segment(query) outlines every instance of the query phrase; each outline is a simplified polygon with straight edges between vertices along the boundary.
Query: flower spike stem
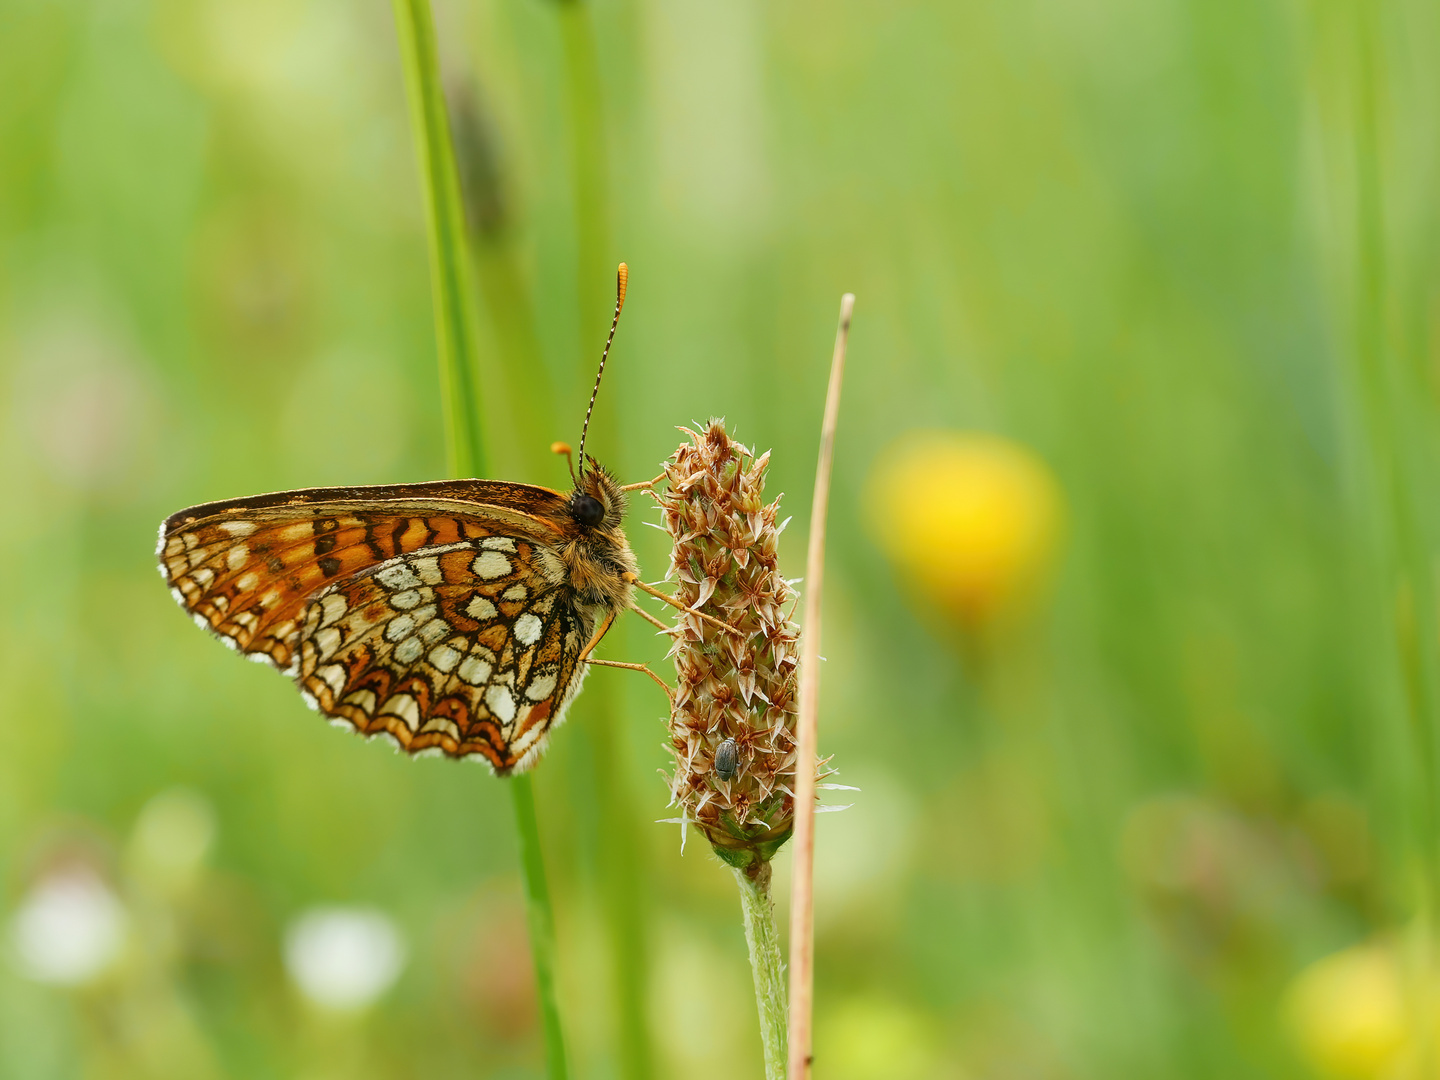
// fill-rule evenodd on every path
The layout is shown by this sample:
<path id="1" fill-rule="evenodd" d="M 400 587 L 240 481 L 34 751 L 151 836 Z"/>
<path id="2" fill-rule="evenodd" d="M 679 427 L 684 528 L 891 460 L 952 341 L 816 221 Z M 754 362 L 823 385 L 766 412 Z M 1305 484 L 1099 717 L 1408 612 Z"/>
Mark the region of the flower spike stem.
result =
<path id="1" fill-rule="evenodd" d="M 812 1055 L 813 985 L 814 945 L 813 876 L 818 710 L 820 629 L 826 522 L 834 446 L 847 343 L 855 297 L 848 293 L 842 297 L 823 422 L 814 490 L 805 582 L 804 622 L 801 643 L 797 759 L 795 769 L 795 838 L 791 908 L 790 961 L 789 1080 L 808 1080 Z"/>
<path id="2" fill-rule="evenodd" d="M 757 860 L 749 869 L 732 867 L 740 892 L 745 931 L 755 988 L 764 1055 L 766 1080 L 785 1080 L 787 1011 L 784 969 L 770 888 L 771 864 L 769 860 Z"/>
<path id="3" fill-rule="evenodd" d="M 441 84 L 430 0 L 394 0 L 393 4 L 425 202 L 435 303 L 436 333 L 450 475 L 464 478 L 486 473 L 475 366 L 472 296 L 468 281 L 468 250 L 452 136 Z M 517 841 L 525 887 L 533 959 L 545 1040 L 548 1080 L 565 1080 L 568 1074 L 554 978 L 554 920 L 544 871 L 531 777 L 521 774 L 508 780 L 515 811 Z"/>

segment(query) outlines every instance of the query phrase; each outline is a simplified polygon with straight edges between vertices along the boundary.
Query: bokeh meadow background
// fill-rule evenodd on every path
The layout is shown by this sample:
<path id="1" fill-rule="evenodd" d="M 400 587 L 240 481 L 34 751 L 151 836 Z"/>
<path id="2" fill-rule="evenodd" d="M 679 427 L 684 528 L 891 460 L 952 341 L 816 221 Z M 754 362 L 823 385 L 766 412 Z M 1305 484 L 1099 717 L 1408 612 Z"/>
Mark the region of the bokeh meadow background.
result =
<path id="1" fill-rule="evenodd" d="M 816 1074 L 829 1080 L 1180 1077 L 1438 1078 L 1432 944 L 1439 860 L 1435 405 L 1440 358 L 1440 9 L 1424 0 L 841 0 L 443 0 L 435 11 L 473 230 L 485 436 L 496 477 L 565 486 L 550 440 L 577 438 L 618 260 L 631 265 L 630 293 L 590 446 L 627 481 L 652 477 L 686 423 L 721 414 L 742 441 L 774 450 L 769 482 L 795 516 L 783 556 L 800 575 L 824 384 L 840 293 L 858 294 L 836 465 L 824 634 L 822 749 L 859 793 L 819 824 Z M 7 1078 L 533 1077 L 543 1068 L 508 798 L 479 766 L 405 758 L 325 726 L 272 671 L 240 662 L 178 612 L 152 567 L 155 525 L 183 505 L 287 487 L 415 481 L 442 476 L 444 454 L 423 212 L 391 9 L 378 0 L 0 0 L 0 916 L 0 1074 Z M 759 1042 L 734 883 L 694 837 L 683 856 L 665 804 L 662 695 L 643 677 L 597 670 L 535 777 L 557 909 L 560 993 L 578 1077 L 759 1076 Z M 636 619 L 608 637 L 601 655 L 663 665 L 663 645 Z M 637 508 L 629 532 L 651 581 L 662 576 L 668 549 Z"/>

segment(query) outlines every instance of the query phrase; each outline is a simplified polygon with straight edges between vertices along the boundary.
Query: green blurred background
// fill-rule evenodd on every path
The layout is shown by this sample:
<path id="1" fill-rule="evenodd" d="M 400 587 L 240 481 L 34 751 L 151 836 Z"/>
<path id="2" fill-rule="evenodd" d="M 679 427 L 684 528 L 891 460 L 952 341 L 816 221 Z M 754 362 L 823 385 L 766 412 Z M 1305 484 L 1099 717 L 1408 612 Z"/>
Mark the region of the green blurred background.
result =
<path id="1" fill-rule="evenodd" d="M 858 294 L 832 506 L 821 746 L 858 792 L 852 808 L 819 821 L 817 1075 L 825 1078 L 1438 1077 L 1424 998 L 1436 859 L 1435 390 L 1440 364 L 1440 11 L 1426 0 L 595 0 L 448 0 L 437 5 L 442 62 L 459 117 L 475 233 L 486 432 L 495 476 L 563 486 L 549 441 L 577 439 L 615 261 L 631 264 L 630 295 L 590 446 L 627 481 L 653 476 L 688 422 L 723 414 L 739 439 L 774 451 L 770 486 L 796 516 L 784 557 L 800 576 L 826 369 L 840 292 Z M 0 674 L 0 1077 L 538 1077 L 541 1062 L 508 797 L 481 767 L 402 757 L 326 727 L 273 672 L 239 662 L 177 611 L 152 567 L 156 523 L 189 503 L 289 487 L 433 480 L 445 468 L 424 222 L 391 12 L 380 0 L 0 0 Z M 759 1041 L 733 881 L 698 841 L 681 856 L 661 777 L 664 700 L 644 678 L 597 670 L 536 777 L 559 929 L 561 993 L 576 1076 L 756 1077 Z M 1026 462 L 1062 526 L 1036 551 L 1027 598 L 960 613 L 895 556 L 894 529 L 946 552 L 956 536 L 884 499 L 886 450 L 914 430 L 993 433 Z M 398 980 L 371 1003 L 327 1004 L 296 981 L 295 919 L 329 904 L 382 914 L 404 945 Z M 663 646 L 633 618 L 601 652 L 663 665 Z M 662 576 L 668 548 L 637 511 L 630 534 L 651 580 Z M 941 506 L 965 496 L 921 455 L 906 480 Z"/>

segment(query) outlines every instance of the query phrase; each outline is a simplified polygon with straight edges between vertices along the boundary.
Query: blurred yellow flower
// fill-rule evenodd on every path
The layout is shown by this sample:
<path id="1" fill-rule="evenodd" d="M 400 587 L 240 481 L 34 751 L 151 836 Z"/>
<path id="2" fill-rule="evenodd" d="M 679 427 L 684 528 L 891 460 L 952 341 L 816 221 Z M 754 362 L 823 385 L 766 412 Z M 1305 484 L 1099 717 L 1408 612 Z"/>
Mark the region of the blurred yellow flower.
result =
<path id="1" fill-rule="evenodd" d="M 970 625 L 982 624 L 1029 598 L 1043 581 L 1053 558 L 1062 519 L 1062 495 L 1047 464 L 1022 444 L 994 435 L 953 431 L 917 431 L 904 435 L 881 455 L 872 471 L 865 497 L 865 514 L 872 533 L 895 565 L 929 597 Z"/>
<path id="2" fill-rule="evenodd" d="M 1297 976 L 1288 993 L 1288 1013 L 1292 1031 L 1303 1054 L 1322 1075 L 1350 1080 L 1419 1080 L 1414 1061 L 1419 1051 L 1413 1005 L 1406 1000 L 1405 976 L 1397 952 L 1387 944 L 1365 944 L 1348 948 L 1314 962 Z M 1432 987 L 1430 1012 L 1435 1016 L 1429 1030 L 1440 1030 L 1440 1014 L 1434 1011 L 1436 985 Z"/>

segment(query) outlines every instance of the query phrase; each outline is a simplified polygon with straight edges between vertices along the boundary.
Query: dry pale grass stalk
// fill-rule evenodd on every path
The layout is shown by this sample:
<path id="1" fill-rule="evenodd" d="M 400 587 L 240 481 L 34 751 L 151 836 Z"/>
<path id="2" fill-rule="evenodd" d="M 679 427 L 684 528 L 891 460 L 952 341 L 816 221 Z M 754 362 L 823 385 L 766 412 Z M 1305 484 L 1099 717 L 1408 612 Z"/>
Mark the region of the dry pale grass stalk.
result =
<path id="1" fill-rule="evenodd" d="M 788 1075 L 791 1080 L 806 1080 L 812 1060 L 813 978 L 813 878 L 816 763 L 818 740 L 819 653 L 826 522 L 834 444 L 848 335 L 855 297 L 847 293 L 842 298 L 823 422 L 813 499 L 806 572 L 806 589 L 800 681 L 797 759 L 795 770 L 795 839 L 791 909 L 790 962 L 790 1014 L 788 1047 Z"/>

